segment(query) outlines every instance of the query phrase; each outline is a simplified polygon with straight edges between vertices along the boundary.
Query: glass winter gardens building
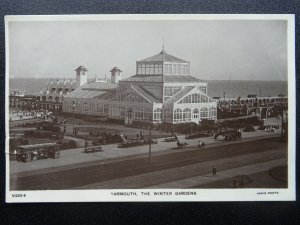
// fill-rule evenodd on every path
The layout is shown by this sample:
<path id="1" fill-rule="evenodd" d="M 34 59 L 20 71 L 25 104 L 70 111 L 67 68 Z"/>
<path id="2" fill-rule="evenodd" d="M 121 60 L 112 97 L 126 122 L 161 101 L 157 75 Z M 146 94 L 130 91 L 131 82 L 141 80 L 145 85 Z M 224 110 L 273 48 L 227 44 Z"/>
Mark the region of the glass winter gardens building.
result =
<path id="1" fill-rule="evenodd" d="M 125 124 L 130 124 L 134 121 L 138 121 L 158 123 L 174 123 L 195 122 L 197 123 L 203 119 L 217 119 L 216 103 L 207 94 L 207 83 L 190 75 L 190 63 L 186 61 L 173 56 L 163 51 L 158 54 L 153 56 L 136 62 L 136 75 L 123 80 L 121 78 L 121 70 L 116 67 L 111 70 L 111 82 L 95 82 L 83 84 L 69 94 L 65 96 L 63 103 L 63 112 L 72 113 L 119 119 L 125 120 Z M 77 76 L 85 76 L 88 74 L 77 71 Z"/>

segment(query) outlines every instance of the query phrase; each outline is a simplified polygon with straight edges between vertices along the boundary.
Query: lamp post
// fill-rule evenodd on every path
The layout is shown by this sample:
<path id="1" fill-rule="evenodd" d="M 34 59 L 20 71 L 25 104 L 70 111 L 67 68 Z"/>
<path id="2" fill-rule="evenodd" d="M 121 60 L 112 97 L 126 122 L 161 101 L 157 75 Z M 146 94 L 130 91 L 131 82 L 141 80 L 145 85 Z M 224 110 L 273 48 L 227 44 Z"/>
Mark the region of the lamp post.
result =
<path id="1" fill-rule="evenodd" d="M 72 105 L 73 111 L 73 136 L 75 136 L 75 103 L 73 100 L 73 107 Z"/>
<path id="2" fill-rule="evenodd" d="M 152 146 L 152 131 L 153 115 L 153 109 L 152 107 L 152 112 L 150 116 L 151 116 L 150 119 L 150 123 L 149 138 L 149 153 L 148 162 L 150 165 L 151 161 L 151 152 L 152 148 L 151 150 Z"/>

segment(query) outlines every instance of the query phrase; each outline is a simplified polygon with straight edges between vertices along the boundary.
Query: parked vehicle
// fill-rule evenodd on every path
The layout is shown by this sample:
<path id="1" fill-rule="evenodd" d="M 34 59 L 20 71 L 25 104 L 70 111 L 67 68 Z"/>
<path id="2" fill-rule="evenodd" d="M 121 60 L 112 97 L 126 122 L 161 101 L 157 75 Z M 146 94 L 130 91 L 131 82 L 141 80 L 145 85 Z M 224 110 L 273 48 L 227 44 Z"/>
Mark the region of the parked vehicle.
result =
<path id="1" fill-rule="evenodd" d="M 178 141 L 178 138 L 175 134 L 175 136 L 167 138 L 164 139 L 164 142 L 173 142 Z"/>
<path id="2" fill-rule="evenodd" d="M 139 146 L 146 145 L 150 144 L 150 141 L 151 141 L 151 145 L 152 144 L 157 144 L 157 140 L 142 140 L 138 141 L 134 141 L 126 140 L 128 141 L 118 144 L 119 149 L 120 148 L 124 148 L 133 147 Z"/>
<path id="3" fill-rule="evenodd" d="M 16 160 L 22 162 L 29 162 L 33 160 L 35 160 L 51 158 L 55 159 L 60 157 L 60 145 L 59 145 L 55 143 L 46 143 L 42 144 L 26 145 L 19 146 L 17 147 L 16 152 Z"/>
<path id="4" fill-rule="evenodd" d="M 242 133 L 237 130 L 229 130 L 221 132 L 215 134 L 214 138 L 218 140 L 220 140 L 220 137 L 224 139 L 226 141 L 237 140 L 241 140 L 242 138 Z"/>
<path id="5" fill-rule="evenodd" d="M 248 126 L 244 128 L 243 131 L 246 132 L 254 132 L 255 131 L 254 127 L 250 126 Z"/>

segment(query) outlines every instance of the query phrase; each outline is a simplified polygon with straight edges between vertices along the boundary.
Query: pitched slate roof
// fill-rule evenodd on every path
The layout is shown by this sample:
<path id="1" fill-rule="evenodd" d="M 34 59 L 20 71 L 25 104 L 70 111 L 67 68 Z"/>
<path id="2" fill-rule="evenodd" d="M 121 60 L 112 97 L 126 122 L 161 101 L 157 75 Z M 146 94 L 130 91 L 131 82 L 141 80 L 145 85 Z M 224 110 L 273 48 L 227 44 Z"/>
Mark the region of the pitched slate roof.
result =
<path id="1" fill-rule="evenodd" d="M 128 78 L 121 81 L 130 82 L 154 82 L 163 83 L 161 82 L 170 83 L 182 83 L 197 82 L 201 82 L 202 80 L 192 76 L 188 75 L 135 75 L 133 76 Z"/>
<path id="2" fill-rule="evenodd" d="M 195 77 L 188 75 L 164 75 L 163 78 L 164 82 L 167 83 L 185 83 L 194 82 L 198 82 L 203 81 Z"/>
<path id="3" fill-rule="evenodd" d="M 140 86 L 136 85 L 132 85 L 132 88 L 136 90 L 139 93 L 145 98 L 151 102 L 159 103 L 160 101 L 156 98 L 150 93 L 144 89 Z"/>
<path id="4" fill-rule="evenodd" d="M 178 101 L 193 89 L 196 87 L 194 86 L 186 86 L 188 87 L 184 87 L 181 91 L 177 92 L 174 96 L 170 98 L 164 103 L 166 106 Z"/>
<path id="5" fill-rule="evenodd" d="M 109 92 L 117 87 L 117 84 L 100 82 L 95 82 L 91 83 L 85 84 L 84 85 L 76 89 L 70 93 L 66 95 L 66 97 L 79 98 L 92 98 L 96 97 L 101 96 L 106 93 Z"/>
<path id="6" fill-rule="evenodd" d="M 136 75 L 132 76 L 126 79 L 122 80 L 121 81 L 121 82 L 125 81 L 126 82 L 157 82 L 162 83 L 163 80 L 162 75 Z"/>
<path id="7" fill-rule="evenodd" d="M 143 59 L 137 62 L 177 62 L 186 63 L 188 62 L 184 60 L 176 57 L 169 54 L 164 51 L 161 51 L 160 53 L 150 57 Z"/>
<path id="8" fill-rule="evenodd" d="M 109 90 L 102 94 L 103 95 L 97 96 L 95 97 L 103 100 L 115 100 L 116 98 L 116 92 L 117 88 L 114 89 L 110 90 Z"/>
<path id="9" fill-rule="evenodd" d="M 90 89 L 105 90 L 115 88 L 117 87 L 117 84 L 115 83 L 99 82 L 90 82 L 92 83 L 88 83 L 81 86 L 80 88 L 83 89 L 87 90 Z"/>

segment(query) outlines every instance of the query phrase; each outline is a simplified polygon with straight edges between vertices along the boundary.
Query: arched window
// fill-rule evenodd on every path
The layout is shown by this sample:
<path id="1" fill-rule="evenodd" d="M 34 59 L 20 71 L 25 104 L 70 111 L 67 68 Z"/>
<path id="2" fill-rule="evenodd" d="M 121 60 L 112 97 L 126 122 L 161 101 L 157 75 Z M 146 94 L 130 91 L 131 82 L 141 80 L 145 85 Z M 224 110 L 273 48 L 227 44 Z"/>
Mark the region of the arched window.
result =
<path id="1" fill-rule="evenodd" d="M 182 110 L 180 109 L 176 109 L 174 112 L 174 122 L 178 122 L 182 121 Z"/>
<path id="2" fill-rule="evenodd" d="M 208 116 L 208 110 L 205 106 L 204 108 L 201 108 L 200 113 L 200 118 L 207 118 Z"/>
<path id="3" fill-rule="evenodd" d="M 194 109 L 192 114 L 192 118 L 195 119 L 199 119 L 199 110 L 198 109 Z"/>
<path id="4" fill-rule="evenodd" d="M 53 97 L 52 99 L 52 96 L 49 96 L 48 99 L 48 101 L 52 101 Z"/>
<path id="5" fill-rule="evenodd" d="M 183 110 L 183 121 L 191 121 L 191 109 L 187 108 Z"/>
<path id="6" fill-rule="evenodd" d="M 129 102 L 134 102 L 134 95 L 132 94 L 128 94 L 126 98 L 126 101 Z"/>
<path id="7" fill-rule="evenodd" d="M 58 102 L 59 102 L 59 97 L 57 97 L 59 96 L 55 97 L 55 101 Z"/>
<path id="8" fill-rule="evenodd" d="M 42 96 L 42 100 L 45 101 L 46 101 L 46 96 Z"/>
<path id="9" fill-rule="evenodd" d="M 154 110 L 154 121 L 161 121 L 162 117 L 162 109 L 158 108 Z"/>

